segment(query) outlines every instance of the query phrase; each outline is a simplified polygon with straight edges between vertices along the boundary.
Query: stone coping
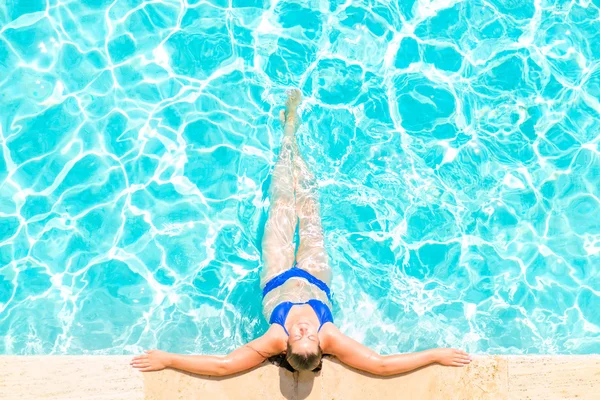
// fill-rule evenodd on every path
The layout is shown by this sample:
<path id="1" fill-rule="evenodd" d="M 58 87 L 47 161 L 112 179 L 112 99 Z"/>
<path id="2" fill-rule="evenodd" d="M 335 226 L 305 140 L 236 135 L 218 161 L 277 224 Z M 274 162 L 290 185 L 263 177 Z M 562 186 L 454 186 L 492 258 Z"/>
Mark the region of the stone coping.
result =
<path id="1" fill-rule="evenodd" d="M 128 365 L 132 356 L 0 356 L 0 399 L 7 400 L 51 399 L 56 400 L 80 399 L 85 400 L 124 400 L 147 399 L 151 400 L 198 399 L 317 399 L 321 400 L 382 399 L 413 399 L 417 400 L 438 399 L 488 399 L 492 400 L 511 399 L 600 399 L 600 355 L 564 356 L 474 356 L 473 362 L 467 367 L 457 368 L 432 365 L 412 372 L 391 377 L 377 377 L 346 367 L 333 358 L 324 358 L 322 370 L 318 373 L 293 374 L 281 368 L 265 363 L 247 372 L 221 378 L 201 376 L 168 369 L 162 371 L 142 373 Z"/>

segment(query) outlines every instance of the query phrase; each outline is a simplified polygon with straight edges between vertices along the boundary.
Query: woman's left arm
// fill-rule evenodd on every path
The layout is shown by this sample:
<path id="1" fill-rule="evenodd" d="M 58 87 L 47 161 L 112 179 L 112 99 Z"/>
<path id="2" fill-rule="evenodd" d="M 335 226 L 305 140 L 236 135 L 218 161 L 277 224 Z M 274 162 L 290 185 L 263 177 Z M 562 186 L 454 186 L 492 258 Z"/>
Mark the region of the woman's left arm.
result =
<path id="1" fill-rule="evenodd" d="M 471 361 L 470 355 L 460 350 L 441 348 L 412 353 L 389 355 L 381 355 L 340 332 L 337 328 L 332 328 L 327 339 L 327 353 L 334 355 L 342 362 L 352 367 L 377 375 L 387 376 L 407 372 L 434 363 L 438 363 L 448 366 L 463 366 L 468 365 Z"/>

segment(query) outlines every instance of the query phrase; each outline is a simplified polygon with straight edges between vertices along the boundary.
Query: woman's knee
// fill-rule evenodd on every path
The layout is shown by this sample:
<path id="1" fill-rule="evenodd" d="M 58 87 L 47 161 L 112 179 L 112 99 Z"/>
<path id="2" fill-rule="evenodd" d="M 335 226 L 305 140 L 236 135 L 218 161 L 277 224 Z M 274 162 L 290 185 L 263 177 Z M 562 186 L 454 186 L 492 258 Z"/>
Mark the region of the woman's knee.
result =
<path id="1" fill-rule="evenodd" d="M 284 218 L 291 219 L 297 217 L 295 207 L 295 202 L 293 196 L 286 196 L 278 196 L 270 205 L 270 213 L 274 215 L 278 218 Z"/>

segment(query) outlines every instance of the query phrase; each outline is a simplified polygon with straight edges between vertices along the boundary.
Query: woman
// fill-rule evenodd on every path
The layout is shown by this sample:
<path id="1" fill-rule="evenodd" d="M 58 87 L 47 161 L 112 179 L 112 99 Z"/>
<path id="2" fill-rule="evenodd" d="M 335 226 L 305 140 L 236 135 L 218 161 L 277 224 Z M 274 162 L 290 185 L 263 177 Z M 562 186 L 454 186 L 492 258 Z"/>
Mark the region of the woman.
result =
<path id="1" fill-rule="evenodd" d="M 453 349 L 434 349 L 415 353 L 383 356 L 341 333 L 332 322 L 330 289 L 331 271 L 324 245 L 316 183 L 313 176 L 298 150 L 295 134 L 298 126 L 297 110 L 302 96 L 297 89 L 289 94 L 285 111 L 281 111 L 280 118 L 284 128 L 284 138 L 274 170 L 270 192 L 271 205 L 262 243 L 264 269 L 260 272 L 264 314 L 271 325 L 265 334 L 225 356 L 178 355 L 155 350 L 148 351 L 132 359 L 131 365 L 141 371 L 154 371 L 169 367 L 202 375 L 223 376 L 250 369 L 277 355 L 284 355 L 282 364 L 292 370 L 315 370 L 320 367 L 322 354 L 331 354 L 349 366 L 377 375 L 391 375 L 409 371 L 433 363 L 449 366 L 465 366 L 472 360 L 466 352 Z M 293 238 L 298 220 L 300 242 L 295 258 Z"/>

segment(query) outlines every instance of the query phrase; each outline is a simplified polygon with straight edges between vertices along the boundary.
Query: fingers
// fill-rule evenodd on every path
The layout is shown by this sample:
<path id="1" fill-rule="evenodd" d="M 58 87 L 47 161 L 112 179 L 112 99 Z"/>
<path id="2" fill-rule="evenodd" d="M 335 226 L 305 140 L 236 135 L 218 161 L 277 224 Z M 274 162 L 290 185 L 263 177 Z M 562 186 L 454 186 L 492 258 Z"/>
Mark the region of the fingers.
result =
<path id="1" fill-rule="evenodd" d="M 465 352 L 461 350 L 457 349 L 444 349 L 445 355 L 444 359 L 446 359 L 440 363 L 447 366 L 462 367 L 469 365 L 472 361 L 472 356 Z"/>
<path id="2" fill-rule="evenodd" d="M 143 354 L 135 357 L 131 359 L 130 364 L 132 366 L 138 368 L 148 366 L 150 361 L 149 359 L 149 355 L 147 354 Z"/>
<path id="3" fill-rule="evenodd" d="M 148 355 L 140 355 L 135 357 L 131 360 L 130 364 L 134 364 L 132 363 L 142 361 L 148 360 Z"/>
<path id="4" fill-rule="evenodd" d="M 455 358 L 472 360 L 472 357 L 467 353 L 461 350 L 455 349 L 453 349 Z"/>
<path id="5" fill-rule="evenodd" d="M 155 350 L 144 350 L 144 353 L 147 353 L 145 354 L 143 354 L 133 357 L 132 361 L 138 360 L 141 359 L 145 359 L 149 357 L 149 355 Z"/>
<path id="6" fill-rule="evenodd" d="M 471 363 L 471 360 L 467 358 L 456 358 L 452 360 L 451 365 L 454 366 L 465 366 Z"/>
<path id="7" fill-rule="evenodd" d="M 134 365 L 147 364 L 149 365 L 150 364 L 150 360 L 144 359 L 140 359 L 136 360 L 132 360 L 130 363 L 130 365 Z"/>
<path id="8" fill-rule="evenodd" d="M 144 350 L 144 354 L 133 357 L 129 364 L 133 367 L 137 369 L 142 372 L 147 372 L 156 370 L 152 366 L 150 362 L 150 356 L 154 350 Z"/>
<path id="9" fill-rule="evenodd" d="M 133 365 L 133 367 L 137 369 L 138 371 L 145 372 L 154 371 L 157 369 L 155 368 L 149 364 L 144 364 L 142 365 Z"/>
<path id="10" fill-rule="evenodd" d="M 455 354 L 461 354 L 459 355 L 469 356 L 469 354 L 459 349 L 451 349 L 453 350 Z"/>

